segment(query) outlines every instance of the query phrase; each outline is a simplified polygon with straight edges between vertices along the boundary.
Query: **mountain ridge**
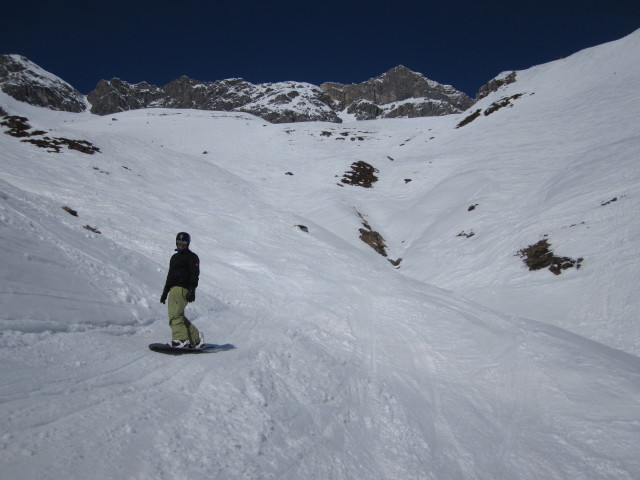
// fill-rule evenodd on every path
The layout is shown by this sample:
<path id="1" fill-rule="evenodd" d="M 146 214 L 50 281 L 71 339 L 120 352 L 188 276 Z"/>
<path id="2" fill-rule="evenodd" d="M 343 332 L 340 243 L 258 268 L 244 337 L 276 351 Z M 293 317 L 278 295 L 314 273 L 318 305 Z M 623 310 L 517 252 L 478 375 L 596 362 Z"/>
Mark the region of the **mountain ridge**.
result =
<path id="1" fill-rule="evenodd" d="M 104 115 L 140 108 L 188 108 L 217 111 L 231 111 L 251 113 L 272 123 L 293 123 L 315 121 L 342 123 L 341 111 L 360 121 L 378 118 L 406 118 L 436 116 L 459 113 L 473 104 L 473 100 L 451 86 L 439 84 L 403 66 L 394 67 L 382 75 L 358 84 L 345 85 L 334 82 L 327 82 L 318 87 L 309 83 L 289 81 L 272 83 L 254 84 L 240 78 L 212 81 L 201 81 L 182 76 L 161 87 L 144 82 L 133 84 L 117 78 L 99 81 L 95 89 L 85 97 L 68 83 L 44 70 L 26 58 L 18 55 L 0 55 L 0 89 L 17 100 L 62 111 L 81 112 L 88 108 L 93 114 Z"/>

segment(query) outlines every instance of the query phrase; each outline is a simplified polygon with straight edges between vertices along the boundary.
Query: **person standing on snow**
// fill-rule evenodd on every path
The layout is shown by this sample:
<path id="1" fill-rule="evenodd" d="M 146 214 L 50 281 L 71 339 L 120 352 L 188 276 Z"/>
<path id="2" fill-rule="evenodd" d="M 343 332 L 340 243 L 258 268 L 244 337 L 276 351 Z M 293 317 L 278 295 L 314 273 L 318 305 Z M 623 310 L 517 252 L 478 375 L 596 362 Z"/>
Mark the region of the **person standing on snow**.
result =
<path id="1" fill-rule="evenodd" d="M 185 232 L 179 232 L 176 237 L 176 253 L 171 257 L 169 269 L 164 289 L 160 301 L 164 305 L 168 298 L 168 312 L 169 322 L 172 332 L 171 346 L 177 348 L 202 348 L 204 344 L 204 337 L 199 331 L 184 315 L 184 311 L 188 303 L 195 301 L 195 292 L 198 285 L 199 275 L 199 257 L 189 249 L 190 241 L 190 235 Z"/>

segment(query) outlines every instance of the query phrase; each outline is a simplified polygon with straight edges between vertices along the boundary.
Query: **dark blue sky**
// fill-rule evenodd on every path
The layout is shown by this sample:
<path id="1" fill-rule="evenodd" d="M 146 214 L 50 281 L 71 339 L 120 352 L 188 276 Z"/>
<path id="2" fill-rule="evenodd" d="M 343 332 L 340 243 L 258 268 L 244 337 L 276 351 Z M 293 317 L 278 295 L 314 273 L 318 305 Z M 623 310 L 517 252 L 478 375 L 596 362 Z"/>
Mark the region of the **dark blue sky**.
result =
<path id="1" fill-rule="evenodd" d="M 65 80 L 85 94 L 93 90 L 98 80 L 116 77 L 132 83 L 144 81 L 161 86 L 182 75 L 206 82 L 239 76 L 253 83 L 293 80 L 319 84 L 323 82 L 359 83 L 401 64 L 438 82 L 451 85 L 474 97 L 481 86 L 503 70 L 523 69 L 570 55 L 582 49 L 622 38 L 640 27 L 640 0 L 583 1 L 541 0 L 526 2 L 507 0 L 468 1 L 372 0 L 307 0 L 151 1 L 139 0 L 96 2 L 62 0 L 48 4 L 40 2 L 12 2 L 2 7 L 3 24 L 0 30 L 0 52 L 21 54 Z"/>

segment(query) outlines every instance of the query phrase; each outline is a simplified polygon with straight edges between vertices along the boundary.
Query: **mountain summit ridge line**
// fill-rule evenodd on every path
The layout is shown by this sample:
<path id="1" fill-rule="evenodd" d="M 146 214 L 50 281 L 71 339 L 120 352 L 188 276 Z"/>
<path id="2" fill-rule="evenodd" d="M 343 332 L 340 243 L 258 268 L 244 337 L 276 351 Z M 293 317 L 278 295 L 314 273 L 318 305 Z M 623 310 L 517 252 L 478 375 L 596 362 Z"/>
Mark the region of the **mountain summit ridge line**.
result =
<path id="1" fill-rule="evenodd" d="M 448 85 L 443 85 L 400 65 L 379 76 L 358 84 L 324 83 L 318 86 L 303 82 L 288 81 L 272 83 L 254 84 L 240 78 L 211 81 L 201 81 L 182 76 L 161 87 L 144 82 L 133 84 L 117 78 L 99 81 L 94 90 L 85 96 L 64 80 L 46 71 L 25 57 L 15 55 L 0 55 L 0 88 L 15 99 L 34 105 L 62 111 L 79 112 L 87 110 L 99 116 L 143 108 L 189 108 L 202 110 L 247 112 L 273 123 L 286 123 L 316 121 L 342 123 L 339 113 L 345 112 L 358 120 L 384 118 L 437 116 L 460 113 L 475 103 L 470 97 Z"/>

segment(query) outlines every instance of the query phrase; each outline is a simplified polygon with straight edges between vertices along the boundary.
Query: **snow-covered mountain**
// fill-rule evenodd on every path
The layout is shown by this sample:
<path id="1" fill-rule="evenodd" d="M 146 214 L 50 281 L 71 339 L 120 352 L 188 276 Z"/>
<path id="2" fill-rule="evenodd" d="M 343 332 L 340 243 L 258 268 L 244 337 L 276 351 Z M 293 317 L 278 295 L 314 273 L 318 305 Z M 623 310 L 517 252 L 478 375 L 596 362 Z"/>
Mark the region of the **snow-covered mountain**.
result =
<path id="1" fill-rule="evenodd" d="M 91 112 L 102 115 L 142 108 L 188 108 L 206 110 L 244 112 L 253 114 L 273 123 L 317 121 L 341 122 L 333 107 L 331 98 L 318 87 L 307 83 L 293 82 L 283 82 L 254 85 L 242 79 L 231 79 L 212 82 L 203 82 L 181 77 L 162 87 L 158 87 L 144 83 L 133 85 L 118 79 L 99 82 L 95 90 L 88 95 L 88 100 L 92 104 Z"/>
<path id="2" fill-rule="evenodd" d="M 338 109 L 343 110 L 352 115 L 358 120 L 369 120 L 377 118 L 408 118 L 445 115 L 462 112 L 475 103 L 468 96 L 449 85 L 444 85 L 426 78 L 422 74 L 414 72 L 403 66 L 398 66 L 379 76 L 358 84 L 323 83 L 320 87 L 330 95 L 339 104 Z"/>
<path id="3" fill-rule="evenodd" d="M 307 83 L 293 82 L 283 82 L 254 85 L 242 79 L 231 79 L 213 82 L 204 82 L 182 77 L 160 88 L 146 83 L 132 85 L 119 79 L 99 82 L 95 90 L 87 96 L 92 105 L 91 112 L 102 115 L 148 107 L 186 108 L 243 112 L 250 113 L 273 123 L 284 123 L 314 121 L 342 122 L 339 112 L 344 112 L 358 121 L 383 118 L 439 116 L 463 111 L 474 103 L 469 97 L 450 86 L 442 85 L 399 65 L 382 75 L 359 84 L 347 85 L 336 83 L 324 83 L 319 87 Z"/>
<path id="4" fill-rule="evenodd" d="M 38 66 L 25 57 L 17 55 L 0 55 L 0 87 L 4 93 L 18 100 L 32 105 L 49 108 L 55 110 L 71 112 L 84 112 L 87 107 L 84 96 L 65 81 Z"/>
<path id="5" fill-rule="evenodd" d="M 160 88 L 145 82 L 133 84 L 117 78 L 99 81 L 95 89 L 85 97 L 66 82 L 19 55 L 0 55 L 0 87 L 11 97 L 30 104 L 63 111 L 82 112 L 89 106 L 92 114 L 105 115 L 136 109 L 154 108 L 192 109 L 251 113 L 272 123 L 285 123 L 319 121 L 341 123 L 343 117 L 365 120 L 380 118 L 439 116 L 463 111 L 474 102 L 468 97 L 450 86 L 442 85 L 402 66 L 397 67 L 380 76 L 357 85 L 344 85 L 336 83 L 325 83 L 320 87 L 307 83 L 290 81 L 255 85 L 242 79 L 229 79 L 212 82 L 197 81 L 183 76 Z"/>
<path id="6" fill-rule="evenodd" d="M 200 476 L 230 479 L 591 479 L 634 480 L 640 470 L 640 326 L 637 322 L 640 218 L 640 137 L 636 128 L 640 101 L 640 33 L 529 70 L 502 73 L 476 104 L 460 114 L 426 118 L 272 124 L 249 113 L 160 108 L 132 110 L 104 116 L 34 107 L 0 92 L 2 161 L 0 165 L 0 297 L 3 303 L 0 318 L 0 470 L 5 478 L 185 479 Z M 225 346 L 219 353 L 169 358 L 146 350 L 148 343 L 170 339 L 165 307 L 158 302 L 177 231 L 191 232 L 202 273 L 196 301 L 186 311 L 210 342 Z"/>

